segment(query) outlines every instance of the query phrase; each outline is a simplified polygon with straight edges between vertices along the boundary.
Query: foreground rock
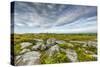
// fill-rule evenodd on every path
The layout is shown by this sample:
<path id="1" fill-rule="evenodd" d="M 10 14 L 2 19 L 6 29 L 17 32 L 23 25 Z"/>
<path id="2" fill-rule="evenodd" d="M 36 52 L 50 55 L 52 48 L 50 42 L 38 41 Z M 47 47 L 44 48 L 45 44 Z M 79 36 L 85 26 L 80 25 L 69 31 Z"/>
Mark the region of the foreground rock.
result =
<path id="1" fill-rule="evenodd" d="M 66 56 L 68 57 L 71 62 L 77 62 L 78 61 L 77 57 L 77 53 L 73 50 L 72 49 L 68 49 L 66 52 Z"/>
<path id="2" fill-rule="evenodd" d="M 27 65 L 40 64 L 40 56 L 41 54 L 39 52 L 35 51 L 30 51 L 32 52 L 28 52 L 20 56 L 17 56 L 15 59 L 16 64 L 14 65 Z"/>
<path id="3" fill-rule="evenodd" d="M 50 56 L 51 56 L 55 53 L 60 51 L 60 47 L 57 45 L 56 45 L 52 46 L 52 47 L 48 49 L 46 53 Z"/>
<path id="4" fill-rule="evenodd" d="M 24 42 L 19 45 L 21 45 L 21 49 L 27 48 L 29 46 L 33 44 L 29 42 Z"/>

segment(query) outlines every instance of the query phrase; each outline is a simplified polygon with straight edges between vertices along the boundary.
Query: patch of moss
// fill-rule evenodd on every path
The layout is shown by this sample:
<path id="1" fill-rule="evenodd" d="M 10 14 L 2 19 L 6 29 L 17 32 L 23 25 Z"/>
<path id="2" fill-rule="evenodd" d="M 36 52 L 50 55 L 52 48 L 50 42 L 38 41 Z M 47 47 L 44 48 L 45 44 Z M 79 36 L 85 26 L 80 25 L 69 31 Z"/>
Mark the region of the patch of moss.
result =
<path id="1" fill-rule="evenodd" d="M 53 54 L 55 55 L 49 56 L 46 54 L 45 53 L 41 55 L 41 60 L 40 58 L 41 64 L 48 64 L 61 63 L 70 62 L 68 58 L 66 57 L 66 53 L 62 52 L 56 52 L 58 53 Z"/>
<path id="2" fill-rule="evenodd" d="M 14 46 L 14 55 L 19 55 L 19 54 L 21 50 L 21 45 L 17 44 L 15 45 Z"/>
<path id="3" fill-rule="evenodd" d="M 80 62 L 89 61 L 96 61 L 98 59 L 94 58 L 91 54 L 86 54 L 84 50 L 82 49 L 78 50 L 76 50 L 78 55 L 78 59 Z"/>

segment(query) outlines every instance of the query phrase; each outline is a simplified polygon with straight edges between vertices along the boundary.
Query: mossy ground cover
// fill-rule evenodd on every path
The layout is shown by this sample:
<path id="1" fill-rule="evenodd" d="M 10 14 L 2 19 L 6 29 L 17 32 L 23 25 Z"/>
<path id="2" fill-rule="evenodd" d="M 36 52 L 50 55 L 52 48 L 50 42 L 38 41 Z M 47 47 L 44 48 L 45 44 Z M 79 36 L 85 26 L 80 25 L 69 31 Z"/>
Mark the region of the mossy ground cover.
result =
<path id="1" fill-rule="evenodd" d="M 72 49 L 76 51 L 78 55 L 78 58 L 79 62 L 88 61 L 95 61 L 98 59 L 91 56 L 93 55 L 86 53 L 85 54 L 85 50 L 87 50 L 93 52 L 95 54 L 97 54 L 97 48 L 93 47 L 82 47 L 82 44 L 76 43 L 72 43 L 69 41 L 82 41 L 86 42 L 89 41 L 93 41 L 97 42 L 97 34 L 51 34 L 42 33 L 38 34 L 14 34 L 14 36 L 12 34 L 12 38 L 13 37 L 15 37 L 10 40 L 15 42 L 13 43 L 15 44 L 11 44 L 14 46 L 14 55 L 19 55 L 20 51 L 22 50 L 20 44 L 20 43 L 24 42 L 28 42 L 32 43 L 32 45 L 26 48 L 31 49 L 34 44 L 35 46 L 35 42 L 34 39 L 42 39 L 46 45 L 46 40 L 50 38 L 55 38 L 57 40 L 62 40 L 67 42 L 68 43 L 58 44 L 59 46 L 60 47 L 64 49 Z M 48 54 L 45 53 L 46 50 L 42 50 L 44 51 L 39 51 L 41 52 L 41 56 L 40 58 L 41 64 L 49 64 L 60 63 L 64 63 L 69 62 L 71 61 L 67 58 L 65 53 L 60 51 L 61 52 L 56 52 L 53 56 L 49 57 Z"/>

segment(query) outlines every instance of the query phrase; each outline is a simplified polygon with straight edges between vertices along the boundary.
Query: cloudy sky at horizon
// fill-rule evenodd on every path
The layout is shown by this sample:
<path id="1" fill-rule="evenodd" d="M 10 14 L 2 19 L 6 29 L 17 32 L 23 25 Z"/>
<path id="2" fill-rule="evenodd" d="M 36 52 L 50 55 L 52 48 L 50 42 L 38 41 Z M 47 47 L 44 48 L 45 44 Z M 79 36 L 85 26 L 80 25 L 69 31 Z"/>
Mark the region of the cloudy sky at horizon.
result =
<path id="1" fill-rule="evenodd" d="M 14 5 L 14 12 L 10 13 L 13 15 L 14 15 L 14 21 L 12 25 L 12 28 L 14 25 L 14 33 L 96 33 L 97 31 L 97 7 L 95 6 L 90 6 L 74 5 L 69 5 L 57 4 L 43 3 L 39 3 L 23 2 L 15 2 Z"/>

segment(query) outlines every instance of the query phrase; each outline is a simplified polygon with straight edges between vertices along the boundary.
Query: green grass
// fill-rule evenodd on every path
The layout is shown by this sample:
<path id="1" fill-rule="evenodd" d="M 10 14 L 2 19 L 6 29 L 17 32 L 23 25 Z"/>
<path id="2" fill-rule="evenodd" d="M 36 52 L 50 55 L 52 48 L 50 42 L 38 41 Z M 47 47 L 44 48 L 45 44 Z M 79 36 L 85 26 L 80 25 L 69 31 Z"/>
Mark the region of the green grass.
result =
<path id="1" fill-rule="evenodd" d="M 96 41 L 97 43 L 97 34 L 90 34 L 92 33 L 86 34 L 51 34 L 47 33 L 33 34 L 28 33 L 26 34 L 12 34 L 12 37 L 11 42 L 15 41 L 13 42 L 15 43 L 10 45 L 14 46 L 14 54 L 15 56 L 20 54 L 21 49 L 22 51 L 20 44 L 20 43 L 24 42 L 28 42 L 32 43 L 32 45 L 26 48 L 31 49 L 34 44 L 35 46 L 36 41 L 35 43 L 34 39 L 40 39 L 44 40 L 45 45 L 46 44 L 46 40 L 49 38 L 54 38 L 58 40 L 66 41 L 68 43 L 58 44 L 59 46 L 60 47 L 64 49 L 72 49 L 76 51 L 78 55 L 78 59 L 80 62 L 83 61 L 95 61 L 98 59 L 93 57 L 92 58 L 91 54 L 86 54 L 84 50 L 84 49 L 92 52 L 95 54 L 97 54 L 97 48 L 93 47 L 82 47 L 82 44 L 78 43 L 73 43 L 69 42 L 72 40 L 73 41 L 77 40 L 78 41 L 85 41 L 83 42 L 92 41 Z M 47 64 L 62 63 L 69 62 L 71 61 L 67 58 L 65 53 L 60 51 L 61 52 L 56 52 L 53 56 L 49 57 L 48 54 L 45 53 L 45 50 L 41 51 L 41 53 L 42 54 L 40 58 L 41 64 Z"/>
<path id="2" fill-rule="evenodd" d="M 66 53 L 62 52 L 57 52 L 51 56 L 47 55 L 49 54 L 42 53 L 40 61 L 41 61 L 41 64 L 48 64 L 61 63 L 70 62 L 70 60 L 66 57 Z"/>
<path id="3" fill-rule="evenodd" d="M 54 38 L 60 40 L 68 41 L 72 40 L 85 41 L 96 41 L 97 35 L 98 34 L 52 34 L 54 33 L 51 34 L 47 33 L 33 34 L 28 33 L 26 34 L 12 34 L 13 39 L 12 37 L 11 41 L 14 41 L 14 45 L 15 44 L 22 42 L 33 42 L 33 39 L 40 39 L 47 40 L 49 38 Z"/>

